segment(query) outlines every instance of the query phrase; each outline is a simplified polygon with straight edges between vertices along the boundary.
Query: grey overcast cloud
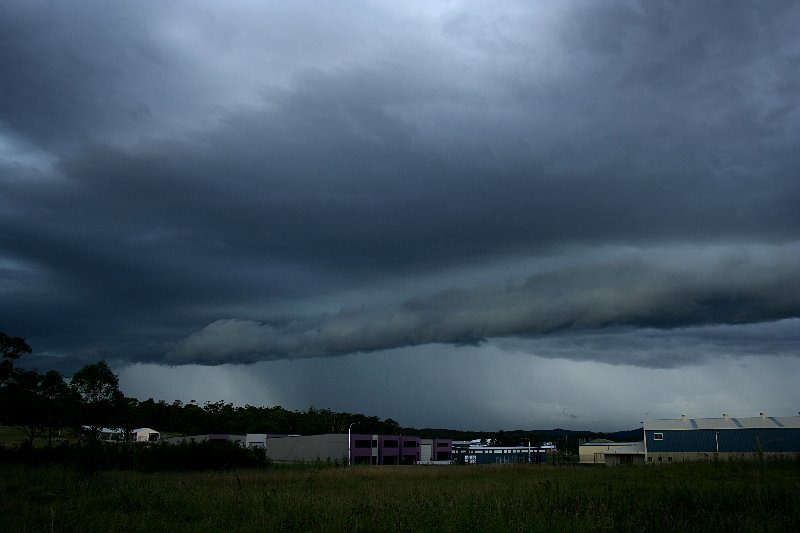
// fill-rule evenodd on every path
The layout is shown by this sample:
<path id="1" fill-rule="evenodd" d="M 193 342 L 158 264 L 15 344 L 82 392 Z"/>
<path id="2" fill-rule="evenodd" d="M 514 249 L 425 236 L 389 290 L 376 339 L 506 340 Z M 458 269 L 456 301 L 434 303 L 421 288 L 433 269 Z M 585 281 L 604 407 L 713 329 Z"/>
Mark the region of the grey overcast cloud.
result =
<path id="1" fill-rule="evenodd" d="M 26 338 L 34 349 L 26 364 L 70 373 L 87 363 L 107 359 L 129 397 L 306 408 L 313 406 L 394 418 L 404 426 L 497 430 L 559 427 L 610 431 L 635 428 L 646 417 L 795 414 L 800 407 L 800 4 L 794 2 L 474 1 L 351 2 L 6 0 L 0 4 L 0 331 Z"/>

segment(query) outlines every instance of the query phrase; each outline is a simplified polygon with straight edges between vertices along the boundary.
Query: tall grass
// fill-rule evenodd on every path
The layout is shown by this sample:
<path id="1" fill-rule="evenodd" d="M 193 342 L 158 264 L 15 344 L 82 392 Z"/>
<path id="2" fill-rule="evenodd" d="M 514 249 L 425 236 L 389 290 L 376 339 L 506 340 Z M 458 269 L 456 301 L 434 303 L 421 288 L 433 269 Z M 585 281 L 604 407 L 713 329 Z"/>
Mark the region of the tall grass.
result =
<path id="1" fill-rule="evenodd" d="M 273 466 L 265 469 L 207 473 L 144 473 L 133 471 L 101 472 L 88 476 L 70 468 L 50 466 L 32 467 L 10 464 L 0 465 L 0 531 L 438 531 L 512 532 L 517 531 L 800 531 L 800 463 L 794 462 L 687 464 L 641 468 L 563 468 L 548 466 L 353 467 L 343 468 Z"/>

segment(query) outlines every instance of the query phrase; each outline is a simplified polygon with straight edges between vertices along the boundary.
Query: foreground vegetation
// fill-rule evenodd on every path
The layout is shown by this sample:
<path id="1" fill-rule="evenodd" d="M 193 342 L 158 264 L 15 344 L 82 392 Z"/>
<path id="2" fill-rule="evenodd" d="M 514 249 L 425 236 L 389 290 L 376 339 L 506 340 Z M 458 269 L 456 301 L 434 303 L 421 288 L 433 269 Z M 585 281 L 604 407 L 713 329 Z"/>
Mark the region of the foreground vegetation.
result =
<path id="1" fill-rule="evenodd" d="M 800 531 L 800 462 L 765 463 L 681 464 L 661 467 L 595 468 L 536 466 L 363 467 L 341 468 L 312 465 L 228 471 L 181 473 L 145 473 L 134 470 L 98 472 L 91 476 L 66 466 L 30 466 L 6 463 L 0 469 L 0 531 L 431 531 L 666 531 Z"/>

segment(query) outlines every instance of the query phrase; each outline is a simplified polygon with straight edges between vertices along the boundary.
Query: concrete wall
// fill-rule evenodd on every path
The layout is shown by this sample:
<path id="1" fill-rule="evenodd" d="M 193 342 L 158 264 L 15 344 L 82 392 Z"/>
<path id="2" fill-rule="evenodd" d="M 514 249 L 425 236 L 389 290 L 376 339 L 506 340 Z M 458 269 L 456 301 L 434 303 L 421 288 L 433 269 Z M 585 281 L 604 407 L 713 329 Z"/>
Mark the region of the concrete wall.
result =
<path id="1" fill-rule="evenodd" d="M 647 454 L 647 464 L 667 464 L 679 462 L 697 462 L 728 461 L 732 460 L 737 461 L 750 461 L 757 460 L 761 458 L 770 459 L 786 458 L 800 460 L 800 452 L 722 452 L 718 453 L 712 452 L 658 452 Z"/>
<path id="2" fill-rule="evenodd" d="M 318 460 L 327 461 L 342 460 L 347 461 L 348 453 L 348 434 L 328 434 L 321 435 L 275 438 L 266 439 L 266 454 L 274 462 L 310 462 Z"/>
<path id="3" fill-rule="evenodd" d="M 607 466 L 615 466 L 638 465 L 640 466 L 645 464 L 645 458 L 644 454 L 612 454 L 604 454 L 604 464 Z"/>
<path id="4" fill-rule="evenodd" d="M 629 446 L 632 444 L 630 443 L 613 443 L 591 444 L 586 443 L 579 445 L 579 462 L 582 464 L 605 464 L 605 452 Z"/>

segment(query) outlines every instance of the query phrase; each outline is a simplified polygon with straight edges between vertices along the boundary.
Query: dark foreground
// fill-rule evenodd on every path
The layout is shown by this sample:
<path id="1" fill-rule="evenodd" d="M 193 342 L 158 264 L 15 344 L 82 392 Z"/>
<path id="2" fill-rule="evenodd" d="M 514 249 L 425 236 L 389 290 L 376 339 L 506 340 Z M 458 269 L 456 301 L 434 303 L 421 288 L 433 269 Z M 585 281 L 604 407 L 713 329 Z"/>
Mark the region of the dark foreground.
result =
<path id="1" fill-rule="evenodd" d="M 133 471 L 98 472 L 90 475 L 68 467 L 0 464 L 0 531 L 255 531 L 434 531 L 439 532 L 592 531 L 800 531 L 800 461 L 766 463 L 679 464 L 660 467 L 596 468 L 531 466 L 367 467 L 339 468 L 320 466 L 277 467 L 210 473 L 144 473 Z"/>

